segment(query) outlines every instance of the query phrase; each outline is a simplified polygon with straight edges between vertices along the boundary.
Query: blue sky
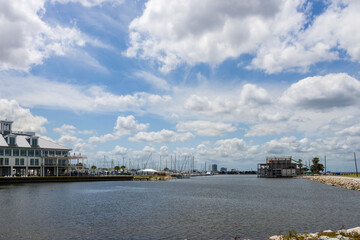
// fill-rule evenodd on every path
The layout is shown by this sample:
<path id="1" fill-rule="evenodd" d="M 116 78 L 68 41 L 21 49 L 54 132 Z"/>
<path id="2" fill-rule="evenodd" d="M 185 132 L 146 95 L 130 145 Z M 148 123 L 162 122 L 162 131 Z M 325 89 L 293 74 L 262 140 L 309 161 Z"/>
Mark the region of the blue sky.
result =
<path id="1" fill-rule="evenodd" d="M 158 158 L 169 159 L 176 154 L 177 158 L 195 157 L 198 168 L 203 168 L 204 163 L 244 170 L 255 169 L 257 163 L 264 161 L 266 156 L 288 155 L 308 161 L 314 157 L 327 158 L 329 171 L 353 171 L 353 153 L 360 150 L 359 100 L 360 96 L 360 31 L 358 27 L 360 6 L 359 1 L 295 1 L 285 0 L 225 1 L 209 0 L 195 1 L 59 0 L 7 1 L 0 1 L 0 84 L 0 117 L 14 120 L 14 129 L 29 130 L 87 155 L 89 164 L 102 165 L 104 156 L 109 161 L 127 160 L 127 165 L 135 166 L 152 156 L 152 167 L 158 168 Z"/>

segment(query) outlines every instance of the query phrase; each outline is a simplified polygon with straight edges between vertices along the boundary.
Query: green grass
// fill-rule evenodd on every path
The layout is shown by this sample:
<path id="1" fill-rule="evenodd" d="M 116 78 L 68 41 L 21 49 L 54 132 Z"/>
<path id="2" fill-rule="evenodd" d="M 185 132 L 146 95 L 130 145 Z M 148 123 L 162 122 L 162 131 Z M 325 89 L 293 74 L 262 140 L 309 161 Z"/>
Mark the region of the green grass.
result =
<path id="1" fill-rule="evenodd" d="M 356 174 L 357 173 L 341 173 L 340 176 L 353 177 L 357 177 Z M 358 177 L 360 177 L 360 173 L 359 172 Z"/>
<path id="2" fill-rule="evenodd" d="M 338 233 L 335 231 L 327 232 L 323 232 L 323 231 L 318 233 L 317 236 L 311 237 L 310 237 L 308 233 L 303 234 L 299 234 L 295 231 L 288 231 L 288 233 L 287 235 L 283 235 L 281 239 L 284 240 L 319 240 L 321 236 L 326 236 L 331 238 L 335 238 L 339 235 L 343 236 L 344 237 L 348 237 L 349 239 L 356 240 L 360 240 L 360 234 L 358 233 Z"/>

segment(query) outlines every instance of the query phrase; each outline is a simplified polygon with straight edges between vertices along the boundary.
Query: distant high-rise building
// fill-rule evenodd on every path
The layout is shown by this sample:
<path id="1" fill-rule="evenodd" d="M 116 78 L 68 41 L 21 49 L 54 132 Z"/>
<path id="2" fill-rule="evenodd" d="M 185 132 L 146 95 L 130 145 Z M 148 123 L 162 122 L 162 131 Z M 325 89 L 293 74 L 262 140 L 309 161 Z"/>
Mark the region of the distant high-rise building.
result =
<path id="1" fill-rule="evenodd" d="M 227 168 L 223 167 L 221 167 L 220 170 L 222 172 L 227 172 Z"/>
<path id="2" fill-rule="evenodd" d="M 212 172 L 217 172 L 217 164 L 212 164 Z"/>

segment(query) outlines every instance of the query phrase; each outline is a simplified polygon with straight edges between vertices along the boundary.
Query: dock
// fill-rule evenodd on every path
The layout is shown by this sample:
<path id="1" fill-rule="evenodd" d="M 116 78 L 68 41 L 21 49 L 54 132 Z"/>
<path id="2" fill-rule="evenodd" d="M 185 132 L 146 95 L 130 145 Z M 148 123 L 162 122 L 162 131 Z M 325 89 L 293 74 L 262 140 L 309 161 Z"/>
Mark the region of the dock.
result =
<path id="1" fill-rule="evenodd" d="M 105 181 L 130 181 L 134 180 L 134 176 L 130 175 L 122 175 L 120 176 L 58 176 L 36 177 L 1 177 L 0 180 L 0 185 L 3 184 L 7 184 L 28 183 L 39 183 L 60 182 L 84 182 Z"/>

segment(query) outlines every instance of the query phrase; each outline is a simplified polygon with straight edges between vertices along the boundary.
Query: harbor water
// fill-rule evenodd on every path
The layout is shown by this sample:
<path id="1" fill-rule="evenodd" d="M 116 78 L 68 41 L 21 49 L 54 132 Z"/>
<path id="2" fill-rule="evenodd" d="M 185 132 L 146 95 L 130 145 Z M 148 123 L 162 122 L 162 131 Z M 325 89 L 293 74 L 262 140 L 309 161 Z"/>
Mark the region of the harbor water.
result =
<path id="1" fill-rule="evenodd" d="M 272 179 L 258 178 L 253 175 L 219 175 L 177 180 L 161 181 L 80 182 L 66 183 L 41 183 L 9 185 L 0 185 L 0 239 L 198 239 L 231 239 L 238 236 L 242 238 L 263 239 L 281 232 L 285 233 L 289 230 L 300 232 L 314 232 L 329 229 L 339 229 L 343 226 L 347 228 L 360 226 L 360 192 L 334 187 L 303 179 Z"/>

